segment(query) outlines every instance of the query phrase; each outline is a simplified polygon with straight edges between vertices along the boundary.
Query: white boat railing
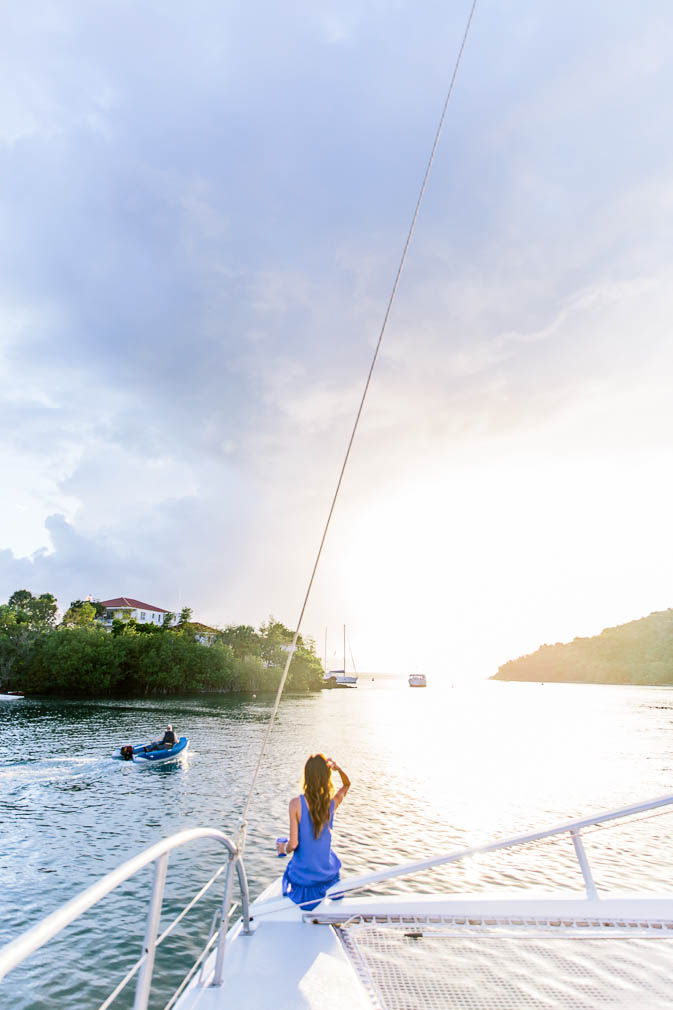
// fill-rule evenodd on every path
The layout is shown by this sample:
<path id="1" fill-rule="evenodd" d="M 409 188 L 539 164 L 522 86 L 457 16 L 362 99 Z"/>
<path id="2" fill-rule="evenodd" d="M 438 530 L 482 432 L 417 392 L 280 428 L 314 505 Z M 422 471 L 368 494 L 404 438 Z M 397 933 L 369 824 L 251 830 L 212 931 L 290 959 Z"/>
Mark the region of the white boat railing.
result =
<path id="1" fill-rule="evenodd" d="M 220 986 L 230 914 L 234 869 L 237 875 L 241 897 L 241 908 L 244 934 L 249 932 L 249 901 L 246 875 L 238 849 L 225 834 L 215 828 L 196 828 L 181 831 L 157 843 L 123 864 L 0 950 L 0 980 L 9 972 L 125 881 L 150 864 L 155 864 L 152 892 L 141 956 L 119 985 L 101 1006 L 100 1010 L 109 1006 L 134 975 L 138 973 L 133 1010 L 146 1010 L 150 992 L 156 948 L 173 930 L 177 924 L 206 892 L 222 872 L 226 871 L 223 896 L 220 908 L 220 922 L 215 971 L 213 984 Z M 228 859 L 194 898 L 158 938 L 158 933 L 169 852 L 201 839 L 209 839 L 218 843 L 227 851 Z M 212 944 L 217 914 L 216 911 L 207 950 Z"/>
<path id="2" fill-rule="evenodd" d="M 238 849 L 230 839 L 218 829 L 196 828 L 182 831 L 154 845 L 122 865 L 0 950 L 0 979 L 117 887 L 146 866 L 155 863 L 153 886 L 141 956 L 98 1010 L 106 1010 L 135 974 L 139 972 L 133 1010 L 147 1010 L 156 948 L 226 869 L 226 874 L 221 907 L 220 927 L 216 933 L 218 910 L 215 914 L 209 940 L 192 970 L 166 1006 L 171 1006 L 186 983 L 217 940 L 217 951 L 211 985 L 221 985 L 227 936 L 232 905 L 233 872 L 237 874 L 241 895 L 242 930 L 245 935 L 250 933 L 249 899 L 246 875 Z M 551 828 L 520 835 L 393 867 L 374 873 L 338 882 L 326 896 L 335 897 L 395 878 L 414 874 L 481 854 L 533 843 L 565 834 L 570 834 L 584 881 L 587 899 L 595 900 L 599 898 L 581 837 L 584 829 L 642 814 L 673 805 L 673 794 L 565 823 Z M 159 937 L 158 933 L 169 852 L 200 839 L 214 840 L 227 850 L 228 860 Z M 287 898 L 279 902 L 272 900 L 260 907 L 256 917 L 261 918 L 287 903 Z M 305 918 L 316 919 L 316 913 L 310 912 Z"/>
<path id="3" fill-rule="evenodd" d="M 551 828 L 496 841 L 423 860 L 400 865 L 374 873 L 342 881 L 332 887 L 327 893 L 328 898 L 364 888 L 376 883 L 414 874 L 442 865 L 459 861 L 477 855 L 531 843 L 567 833 L 571 836 L 584 881 L 587 898 L 597 899 L 598 895 L 589 863 L 581 837 L 581 831 L 585 828 L 628 817 L 673 804 L 673 794 L 608 812 L 599 813 L 589 817 L 565 823 Z"/>

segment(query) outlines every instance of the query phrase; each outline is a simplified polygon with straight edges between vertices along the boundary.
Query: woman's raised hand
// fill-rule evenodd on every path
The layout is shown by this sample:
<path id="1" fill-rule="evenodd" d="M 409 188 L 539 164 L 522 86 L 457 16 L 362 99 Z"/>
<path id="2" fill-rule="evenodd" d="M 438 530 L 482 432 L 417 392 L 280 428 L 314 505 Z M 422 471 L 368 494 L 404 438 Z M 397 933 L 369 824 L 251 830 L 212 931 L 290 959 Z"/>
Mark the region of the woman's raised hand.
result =
<path id="1" fill-rule="evenodd" d="M 351 784 L 350 780 L 346 772 L 331 758 L 326 758 L 326 762 L 331 771 L 336 771 L 340 777 L 342 782 L 341 786 L 336 792 L 334 797 L 336 807 L 340 804 L 344 798 Z"/>

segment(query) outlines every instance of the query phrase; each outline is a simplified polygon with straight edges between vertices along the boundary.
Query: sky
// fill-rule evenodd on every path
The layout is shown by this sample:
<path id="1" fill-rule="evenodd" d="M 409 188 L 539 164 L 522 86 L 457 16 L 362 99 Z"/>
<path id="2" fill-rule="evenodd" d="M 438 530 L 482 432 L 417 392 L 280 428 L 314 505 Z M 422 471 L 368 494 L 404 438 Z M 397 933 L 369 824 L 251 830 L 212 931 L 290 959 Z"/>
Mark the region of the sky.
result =
<path id="1" fill-rule="evenodd" d="M 174 611 L 186 605 L 206 624 L 258 624 L 269 615 L 295 626 L 471 4 L 470 0 L 295 2 L 29 0 L 4 6 L 0 21 L 0 600 L 18 588 L 55 593 L 63 612 L 74 598 L 130 596 Z M 668 2 L 478 2 L 432 174 L 302 629 L 334 665 L 345 623 L 359 671 L 422 672 L 451 681 L 492 675 L 508 659 L 673 606 L 673 395 L 673 111 L 673 9 Z"/>

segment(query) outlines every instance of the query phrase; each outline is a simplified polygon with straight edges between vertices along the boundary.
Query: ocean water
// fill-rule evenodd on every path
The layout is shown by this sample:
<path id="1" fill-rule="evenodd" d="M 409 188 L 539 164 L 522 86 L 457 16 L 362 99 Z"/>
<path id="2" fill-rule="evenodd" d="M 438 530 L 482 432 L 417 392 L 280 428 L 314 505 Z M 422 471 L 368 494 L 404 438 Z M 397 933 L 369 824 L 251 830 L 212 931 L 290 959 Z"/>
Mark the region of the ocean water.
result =
<path id="1" fill-rule="evenodd" d="M 361 676 L 358 689 L 284 698 L 252 803 L 245 860 L 252 897 L 283 870 L 283 862 L 275 857 L 274 838 L 287 832 L 287 803 L 296 794 L 304 760 L 315 750 L 332 756 L 347 769 L 354 786 L 336 818 L 334 846 L 343 861 L 344 877 L 502 837 L 673 792 L 673 691 L 659 688 L 488 683 L 453 687 L 444 675 L 429 673 L 427 689 L 411 690 L 403 679 Z M 216 826 L 233 836 L 273 701 L 269 698 L 206 696 L 188 699 L 87 702 L 44 700 L 0 703 L 0 946 L 146 846 L 186 826 Z M 1 1010 L 62 1010 L 99 1005 L 140 953 L 152 871 L 143 871 L 0 982 Z M 498 887 L 583 888 L 569 837 L 560 840 L 484 857 L 380 886 L 379 890 L 488 891 Z M 666 814 L 585 835 L 585 841 L 599 889 L 657 893 L 673 890 L 672 815 Z M 198 905 L 158 954 L 151 1007 L 162 1008 L 206 941 L 219 891 Z M 170 858 L 163 925 L 182 908 L 222 861 L 212 843 L 197 843 Z M 190 751 L 178 762 L 155 766 L 122 763 L 110 757 L 116 746 L 157 737 L 169 721 L 190 740 Z M 130 1007 L 133 988 L 113 1005 Z"/>

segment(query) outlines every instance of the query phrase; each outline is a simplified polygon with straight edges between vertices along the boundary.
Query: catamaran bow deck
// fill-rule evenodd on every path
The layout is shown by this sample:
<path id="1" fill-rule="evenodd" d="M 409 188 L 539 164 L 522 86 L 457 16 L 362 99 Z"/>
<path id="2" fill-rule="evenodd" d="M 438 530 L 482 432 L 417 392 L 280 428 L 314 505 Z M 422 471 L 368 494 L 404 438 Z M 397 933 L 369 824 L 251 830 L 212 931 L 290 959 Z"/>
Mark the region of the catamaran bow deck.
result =
<path id="1" fill-rule="evenodd" d="M 512 895 L 506 898 L 429 897 L 404 902 L 397 899 L 326 902 L 312 913 L 298 916 L 292 909 L 265 912 L 274 902 L 254 903 L 251 936 L 235 935 L 226 955 L 221 987 L 213 986 L 214 957 L 202 984 L 194 983 L 177 1004 L 177 1010 L 333 1010 L 527 1010 L 585 1010 L 640 1008 L 663 1010 L 673 1003 L 673 901 L 652 899 L 564 900 L 544 896 L 534 899 Z"/>
<path id="2" fill-rule="evenodd" d="M 220 922 L 215 921 L 202 953 L 163 1010 L 390 1010 L 596 1010 L 600 1008 L 662 1010 L 673 1006 L 673 897 L 599 895 L 581 838 L 583 830 L 644 813 L 649 818 L 673 811 L 673 795 L 541 830 L 339 882 L 315 910 L 305 911 L 282 896 L 277 880 L 250 907 L 240 851 L 220 830 L 204 828 L 185 830 L 139 854 L 0 951 L 0 979 L 108 894 L 150 863 L 156 866 L 141 957 L 97 1010 L 107 1010 L 137 974 L 134 1010 L 147 1010 L 156 949 L 204 894 L 222 878 L 224 882 Z M 378 897 L 354 897 L 355 891 L 369 890 L 378 883 L 501 849 L 510 849 L 570 833 L 587 896 L 536 894 L 521 890 L 488 896 L 403 894 Z M 162 900 L 169 853 L 180 846 L 205 841 L 221 845 L 228 859 L 173 922 L 160 929 Z M 241 900 L 241 918 L 229 929 L 233 880 L 237 877 Z"/>

